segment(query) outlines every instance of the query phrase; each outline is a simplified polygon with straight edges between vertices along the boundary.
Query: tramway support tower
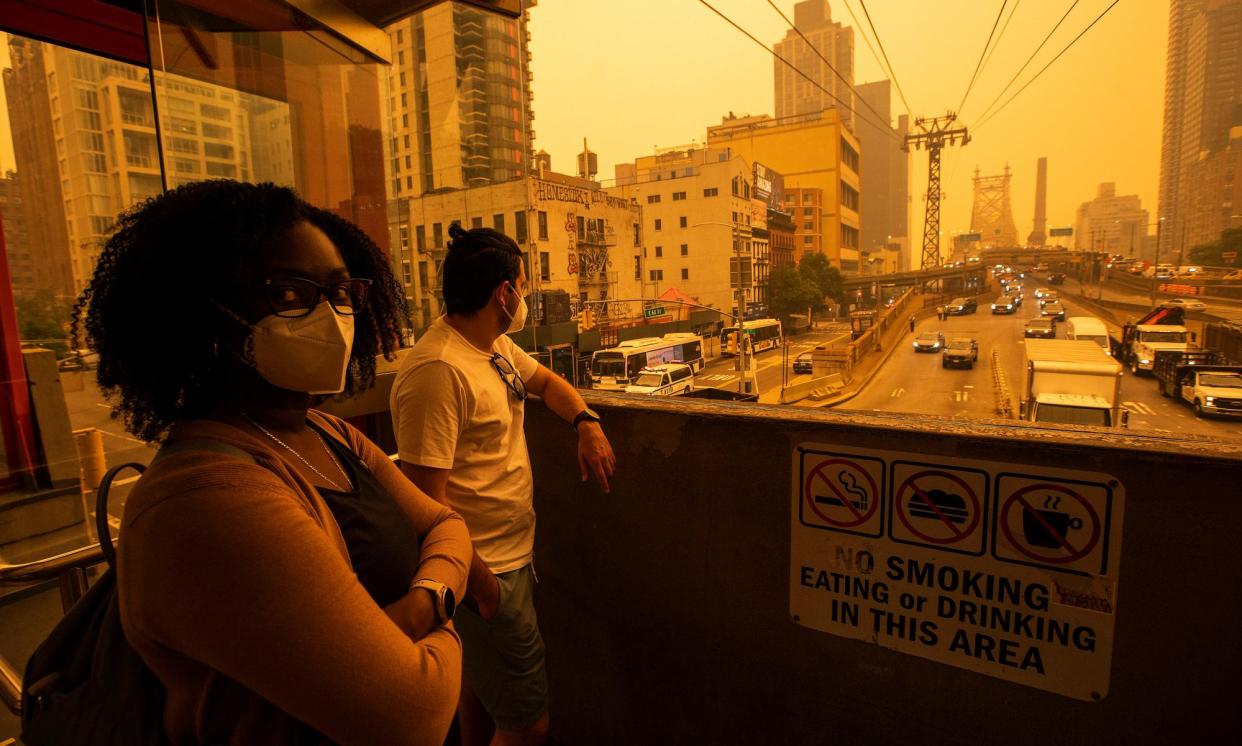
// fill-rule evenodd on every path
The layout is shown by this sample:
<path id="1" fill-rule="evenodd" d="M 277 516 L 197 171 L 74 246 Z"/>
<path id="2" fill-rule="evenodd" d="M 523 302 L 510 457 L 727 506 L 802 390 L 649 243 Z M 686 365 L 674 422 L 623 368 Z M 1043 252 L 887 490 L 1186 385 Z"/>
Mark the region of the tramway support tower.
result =
<path id="1" fill-rule="evenodd" d="M 928 181 L 921 267 L 926 268 L 938 267 L 941 263 L 940 246 L 940 204 L 942 195 L 940 183 L 941 161 L 941 149 L 951 145 L 966 145 L 971 141 L 966 127 L 954 127 L 956 113 L 948 112 L 945 116 L 930 118 L 916 118 L 914 124 L 916 131 L 906 135 L 902 150 L 909 151 L 911 144 L 917 149 L 927 149 L 929 159 Z"/>

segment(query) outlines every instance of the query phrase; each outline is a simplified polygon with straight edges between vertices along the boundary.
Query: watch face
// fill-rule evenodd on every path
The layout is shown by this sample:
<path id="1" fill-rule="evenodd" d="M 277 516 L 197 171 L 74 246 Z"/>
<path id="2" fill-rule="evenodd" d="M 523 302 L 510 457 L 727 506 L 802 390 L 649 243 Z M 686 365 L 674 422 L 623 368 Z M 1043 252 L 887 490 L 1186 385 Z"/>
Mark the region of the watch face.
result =
<path id="1" fill-rule="evenodd" d="M 451 588 L 445 587 L 443 596 L 444 612 L 446 620 L 450 620 L 454 617 L 456 606 L 455 596 L 453 591 Z"/>

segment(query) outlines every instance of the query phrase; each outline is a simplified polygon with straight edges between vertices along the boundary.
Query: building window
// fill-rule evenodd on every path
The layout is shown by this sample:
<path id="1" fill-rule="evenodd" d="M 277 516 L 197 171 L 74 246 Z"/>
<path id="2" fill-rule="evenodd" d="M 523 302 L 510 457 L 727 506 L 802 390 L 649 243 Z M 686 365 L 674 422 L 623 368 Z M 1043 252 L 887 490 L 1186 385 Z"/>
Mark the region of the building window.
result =
<path id="1" fill-rule="evenodd" d="M 548 240 L 548 215 L 546 211 L 539 211 L 537 214 L 537 222 L 538 238 L 541 240 Z"/>
<path id="2" fill-rule="evenodd" d="M 679 220 L 679 226 L 682 228 L 688 228 L 688 218 L 685 216 L 681 216 Z"/>
<path id="3" fill-rule="evenodd" d="M 663 270 L 650 270 L 649 275 L 651 281 L 663 281 Z"/>
<path id="4" fill-rule="evenodd" d="M 419 288 L 428 288 L 429 284 L 428 265 L 426 261 L 420 261 L 418 266 Z"/>
<path id="5" fill-rule="evenodd" d="M 433 238 L 433 247 L 438 249 L 443 247 L 443 231 L 441 223 L 434 223 L 432 228 Z"/>
<path id="6" fill-rule="evenodd" d="M 813 230 L 814 224 L 812 221 L 807 221 L 803 223 L 803 230 Z"/>
<path id="7" fill-rule="evenodd" d="M 681 278 L 683 281 L 689 279 L 689 269 L 684 267 L 681 270 Z"/>
<path id="8" fill-rule="evenodd" d="M 703 190 L 703 197 L 713 197 L 718 196 L 718 188 L 712 187 L 714 188 L 708 188 Z"/>
<path id="9" fill-rule="evenodd" d="M 808 235 L 804 235 L 803 240 L 804 245 L 810 245 L 814 242 L 812 236 Z"/>
<path id="10" fill-rule="evenodd" d="M 803 216 L 808 218 L 814 216 L 814 208 L 810 207 L 803 207 Z"/>
<path id="11" fill-rule="evenodd" d="M 841 225 L 841 244 L 843 248 L 857 248 L 859 233 L 857 229 L 846 225 Z"/>
<path id="12" fill-rule="evenodd" d="M 802 202 L 804 205 L 813 204 L 813 195 L 809 192 L 803 193 L 802 198 Z"/>
<path id="13" fill-rule="evenodd" d="M 635 254 L 634 259 L 634 280 L 641 280 L 641 257 Z"/>
<path id="14" fill-rule="evenodd" d="M 659 232 L 662 228 L 662 219 L 654 219 L 654 230 Z"/>
<path id="15" fill-rule="evenodd" d="M 586 237 L 585 218 L 582 216 L 577 216 L 577 236 L 579 241 L 585 241 Z"/>
<path id="16" fill-rule="evenodd" d="M 639 224 L 635 223 L 632 225 L 633 231 L 633 240 L 635 246 L 639 246 L 641 242 L 640 241 L 640 228 Z"/>
<path id="17" fill-rule="evenodd" d="M 674 192 L 672 195 L 673 201 L 682 201 L 686 199 L 686 192 Z"/>
<path id="18" fill-rule="evenodd" d="M 471 219 L 472 229 L 476 229 L 483 228 L 483 218 L 480 216 L 476 216 Z"/>
<path id="19" fill-rule="evenodd" d="M 515 224 L 515 240 L 521 245 L 527 241 L 527 223 L 525 210 L 514 212 Z"/>
<path id="20" fill-rule="evenodd" d="M 550 281 L 550 252 L 540 252 L 539 256 L 540 266 L 540 279 L 545 282 Z"/>
<path id="21" fill-rule="evenodd" d="M 653 204 L 661 202 L 661 196 L 657 194 L 652 195 L 647 195 L 647 204 Z"/>
<path id="22" fill-rule="evenodd" d="M 421 252 L 425 252 L 427 248 L 426 243 L 426 236 L 425 225 L 417 225 L 415 229 L 416 249 Z"/>
<path id="23" fill-rule="evenodd" d="M 749 200 L 750 196 L 750 186 L 748 182 L 743 182 L 742 186 L 743 188 L 743 197 Z"/>
<path id="24" fill-rule="evenodd" d="M 859 210 L 859 192 L 848 184 L 842 181 L 840 185 L 841 189 L 841 205 L 855 211 Z"/>
<path id="25" fill-rule="evenodd" d="M 680 244 L 680 256 L 688 256 L 688 244 Z"/>
<path id="26" fill-rule="evenodd" d="M 853 171 L 856 173 L 859 171 L 859 154 L 845 138 L 841 138 L 841 142 L 842 162 Z"/>
<path id="27" fill-rule="evenodd" d="M 656 246 L 655 249 L 655 257 L 658 258 L 662 258 L 662 246 Z"/>
<path id="28" fill-rule="evenodd" d="M 493 217 L 493 228 L 499 232 L 504 233 L 505 220 L 503 214 L 495 214 Z"/>

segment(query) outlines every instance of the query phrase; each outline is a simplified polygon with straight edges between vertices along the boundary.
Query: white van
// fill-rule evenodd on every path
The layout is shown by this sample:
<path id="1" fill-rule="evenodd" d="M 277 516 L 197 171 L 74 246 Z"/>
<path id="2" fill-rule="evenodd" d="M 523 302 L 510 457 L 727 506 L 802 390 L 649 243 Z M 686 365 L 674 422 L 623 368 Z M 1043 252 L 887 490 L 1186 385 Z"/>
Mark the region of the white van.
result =
<path id="1" fill-rule="evenodd" d="M 642 368 L 636 377 L 634 383 L 625 388 L 626 393 L 667 396 L 689 393 L 693 389 L 694 373 L 689 365 L 678 363 L 669 363 Z"/>
<path id="2" fill-rule="evenodd" d="M 1067 339 L 1074 340 L 1089 340 L 1098 343 L 1106 354 L 1110 352 L 1110 345 L 1108 329 L 1102 321 L 1094 317 L 1084 316 L 1069 317 L 1065 326 Z"/>

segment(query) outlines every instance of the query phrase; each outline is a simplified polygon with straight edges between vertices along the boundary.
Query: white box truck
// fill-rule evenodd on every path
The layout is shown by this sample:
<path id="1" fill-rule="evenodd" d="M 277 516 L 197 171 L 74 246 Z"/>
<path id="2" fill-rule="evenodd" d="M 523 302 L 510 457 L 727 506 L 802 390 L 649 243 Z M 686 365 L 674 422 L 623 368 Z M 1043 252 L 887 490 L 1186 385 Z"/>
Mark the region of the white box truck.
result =
<path id="1" fill-rule="evenodd" d="M 1030 338 L 1025 340 L 1025 383 L 1020 410 L 1020 418 L 1027 421 L 1107 427 L 1126 427 L 1129 413 L 1121 406 L 1120 395 L 1122 368 L 1117 361 L 1101 354 L 1099 343 L 1087 340 L 1059 340 Z"/>

